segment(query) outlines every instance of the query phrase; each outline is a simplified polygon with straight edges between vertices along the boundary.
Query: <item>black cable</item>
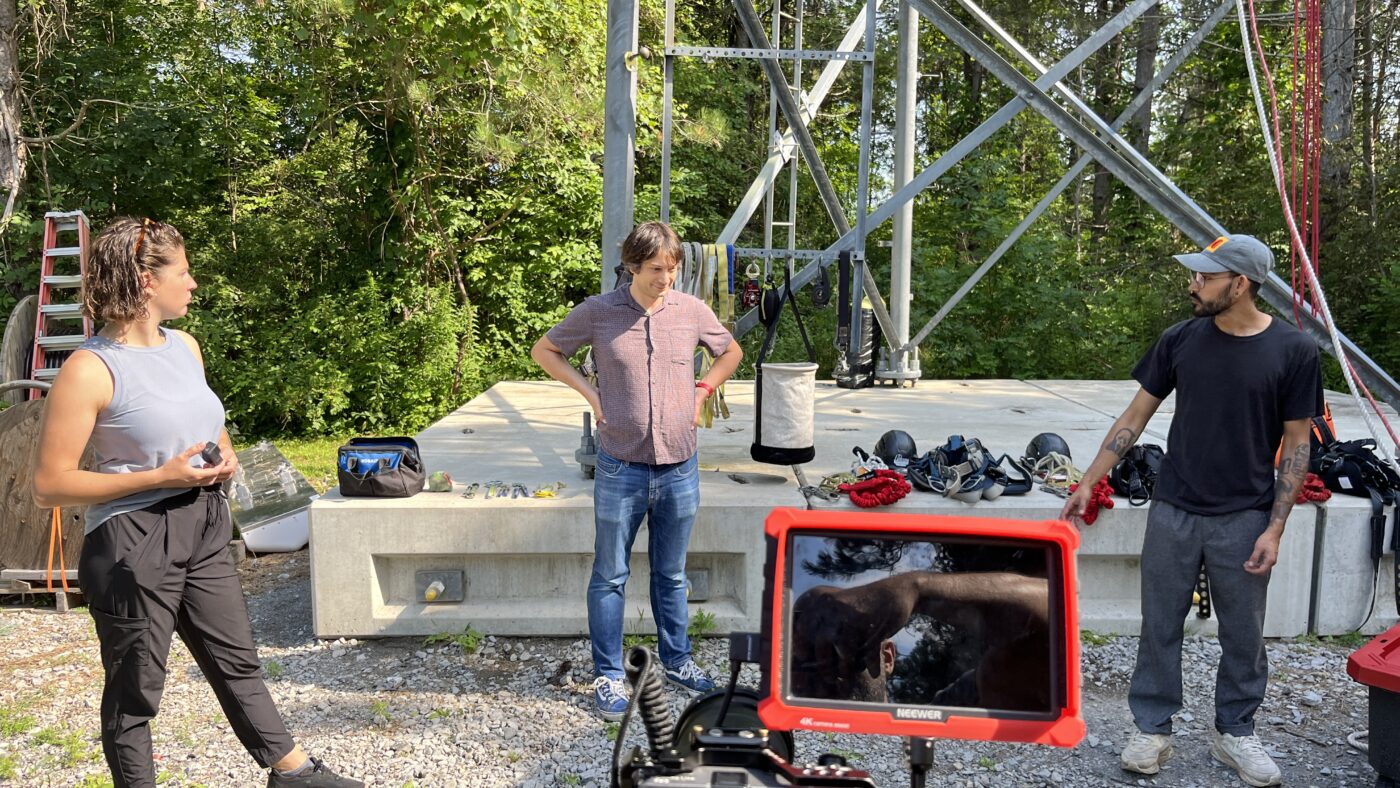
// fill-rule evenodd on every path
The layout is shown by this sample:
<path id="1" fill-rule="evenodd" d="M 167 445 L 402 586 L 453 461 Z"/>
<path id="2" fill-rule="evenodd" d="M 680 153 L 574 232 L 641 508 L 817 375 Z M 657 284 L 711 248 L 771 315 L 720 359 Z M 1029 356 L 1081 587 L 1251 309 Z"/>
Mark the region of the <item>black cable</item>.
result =
<path id="1" fill-rule="evenodd" d="M 638 646 L 630 649 L 624 664 L 624 669 L 633 687 L 634 701 L 638 702 L 646 733 L 654 756 L 672 748 L 674 741 L 674 724 L 662 681 L 654 668 L 650 651 L 644 647 Z"/>
<path id="2" fill-rule="evenodd" d="M 729 685 L 720 708 L 715 726 L 717 728 L 723 728 L 732 700 L 735 695 L 737 685 L 742 664 L 734 660 L 731 665 L 731 669 Z"/>
<path id="3" fill-rule="evenodd" d="M 612 763 L 610 771 L 610 788 L 620 788 L 620 772 L 621 754 L 626 736 L 637 700 L 638 694 L 634 691 L 631 696 L 623 717 L 614 743 Z"/>

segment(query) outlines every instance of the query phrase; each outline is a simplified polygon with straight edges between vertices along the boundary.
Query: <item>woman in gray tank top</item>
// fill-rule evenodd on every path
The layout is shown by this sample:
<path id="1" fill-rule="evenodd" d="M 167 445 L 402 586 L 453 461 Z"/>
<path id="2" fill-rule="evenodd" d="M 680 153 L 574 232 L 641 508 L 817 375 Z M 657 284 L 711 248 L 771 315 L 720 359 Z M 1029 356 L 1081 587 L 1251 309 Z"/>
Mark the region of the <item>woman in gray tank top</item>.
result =
<path id="1" fill-rule="evenodd" d="M 106 678 L 100 706 L 102 748 L 117 788 L 155 786 L 149 721 L 156 715 L 163 689 L 172 634 L 177 631 L 210 683 L 237 737 L 261 767 L 269 769 L 267 786 L 362 786 L 361 782 L 336 775 L 292 741 L 264 683 L 237 571 L 228 548 L 233 526 L 221 484 L 232 477 L 238 463 L 225 429 L 223 404 L 206 383 L 198 342 L 188 335 L 160 324 L 186 315 L 195 287 L 180 233 L 172 226 L 146 219 L 118 218 L 94 239 L 82 285 L 82 311 L 104 327 L 66 361 L 47 396 L 33 481 L 34 500 L 42 507 L 87 505 L 85 535 L 78 580 L 95 621 Z M 97 469 L 81 470 L 79 460 L 90 443 Z M 210 441 L 218 445 L 218 454 L 202 451 Z"/>

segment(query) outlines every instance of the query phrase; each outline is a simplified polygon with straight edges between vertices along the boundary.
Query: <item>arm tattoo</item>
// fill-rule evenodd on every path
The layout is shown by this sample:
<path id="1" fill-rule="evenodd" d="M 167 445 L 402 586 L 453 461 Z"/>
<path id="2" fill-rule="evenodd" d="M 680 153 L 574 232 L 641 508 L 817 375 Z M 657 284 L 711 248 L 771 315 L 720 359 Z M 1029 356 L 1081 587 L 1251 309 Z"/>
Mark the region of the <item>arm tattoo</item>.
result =
<path id="1" fill-rule="evenodd" d="M 1280 462 L 1277 479 L 1275 499 L 1270 516 L 1270 521 L 1282 524 L 1287 518 L 1296 501 L 1297 493 L 1301 488 L 1307 472 L 1310 449 L 1308 443 L 1304 442 L 1296 447 L 1292 455 L 1283 457 Z"/>
<path id="2" fill-rule="evenodd" d="M 1119 457 L 1123 457 L 1126 453 L 1134 444 L 1136 435 L 1133 430 L 1126 427 L 1120 429 L 1111 435 L 1105 445 L 1107 449 Z"/>

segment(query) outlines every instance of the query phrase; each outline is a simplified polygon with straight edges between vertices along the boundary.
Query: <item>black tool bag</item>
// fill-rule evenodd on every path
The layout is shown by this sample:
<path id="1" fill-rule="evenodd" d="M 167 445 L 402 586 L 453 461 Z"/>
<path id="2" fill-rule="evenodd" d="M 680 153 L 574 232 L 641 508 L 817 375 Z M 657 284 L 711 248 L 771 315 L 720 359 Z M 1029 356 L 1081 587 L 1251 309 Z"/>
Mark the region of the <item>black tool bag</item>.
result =
<path id="1" fill-rule="evenodd" d="M 1142 506 L 1150 501 L 1165 453 L 1161 446 L 1154 444 L 1139 444 L 1130 448 L 1110 471 L 1109 482 L 1115 494 L 1126 497 L 1132 506 Z"/>
<path id="2" fill-rule="evenodd" d="M 341 494 L 348 497 L 411 497 L 423 489 L 425 470 L 416 440 L 408 437 L 357 437 L 338 449 L 337 472 Z"/>

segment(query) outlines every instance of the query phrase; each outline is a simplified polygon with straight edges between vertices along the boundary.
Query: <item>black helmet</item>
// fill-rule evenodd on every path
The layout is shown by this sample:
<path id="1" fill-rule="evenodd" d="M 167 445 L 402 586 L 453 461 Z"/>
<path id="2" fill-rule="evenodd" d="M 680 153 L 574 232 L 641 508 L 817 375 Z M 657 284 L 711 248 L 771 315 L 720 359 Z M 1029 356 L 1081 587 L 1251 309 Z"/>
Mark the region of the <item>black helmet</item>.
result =
<path id="1" fill-rule="evenodd" d="M 883 434 L 874 448 L 874 454 L 886 463 L 887 467 L 904 472 L 918 456 L 915 441 L 908 433 L 901 430 L 890 430 Z"/>
<path id="2" fill-rule="evenodd" d="M 1046 432 L 1036 435 L 1027 446 L 1022 462 L 1028 466 L 1034 467 L 1037 462 L 1045 456 L 1051 453 L 1059 453 L 1068 459 L 1072 459 L 1071 453 L 1067 443 L 1062 437 L 1055 433 Z"/>

